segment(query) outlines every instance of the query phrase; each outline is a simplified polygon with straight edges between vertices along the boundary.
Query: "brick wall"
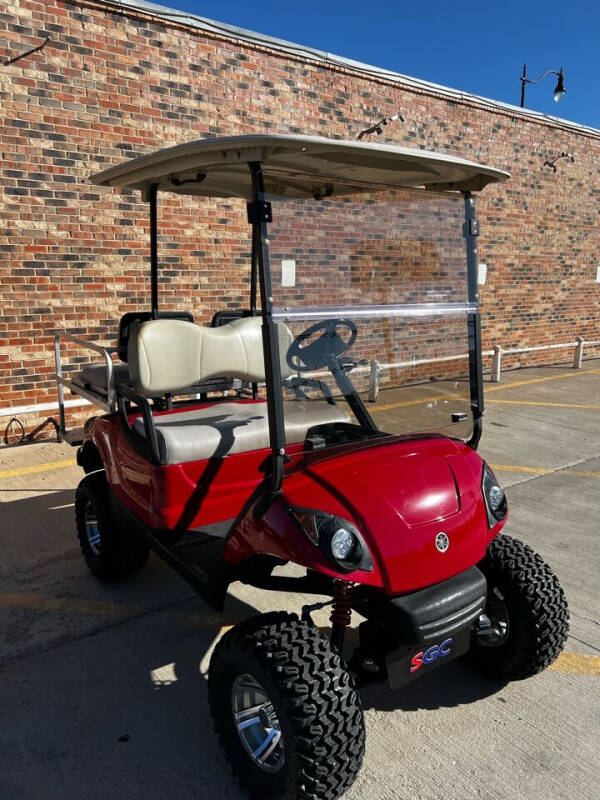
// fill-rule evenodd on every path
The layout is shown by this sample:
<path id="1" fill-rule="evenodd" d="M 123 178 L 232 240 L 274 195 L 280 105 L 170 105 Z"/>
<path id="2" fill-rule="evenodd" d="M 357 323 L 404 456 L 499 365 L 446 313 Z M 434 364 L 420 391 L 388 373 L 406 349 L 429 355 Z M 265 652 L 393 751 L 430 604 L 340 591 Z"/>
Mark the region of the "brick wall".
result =
<path id="1" fill-rule="evenodd" d="M 65 327 L 110 341 L 121 313 L 148 304 L 147 210 L 136 194 L 94 187 L 86 180 L 90 174 L 130 156 L 195 138 L 260 131 L 294 132 L 353 138 L 366 122 L 401 110 L 407 121 L 388 126 L 386 133 L 394 142 L 461 155 L 512 172 L 510 184 L 486 189 L 480 199 L 480 258 L 489 265 L 487 283 L 482 289 L 484 345 L 525 346 L 571 339 L 580 334 L 598 338 L 600 285 L 595 282 L 596 267 L 600 262 L 598 223 L 600 136 L 468 100 L 449 100 L 441 95 L 294 56 L 131 12 L 121 13 L 107 2 L 12 0 L 0 4 L 0 54 L 10 56 L 51 36 L 47 48 L 14 66 L 0 67 L 1 222 L 0 227 L 0 407 L 48 401 L 53 395 L 52 332 Z M 247 290 L 248 231 L 236 201 L 195 202 L 170 196 L 161 206 L 161 278 L 165 307 L 188 307 L 203 321 L 218 307 L 243 303 Z M 575 154 L 576 163 L 559 162 L 556 174 L 541 165 L 564 150 Z M 556 353 L 536 356 L 550 361 Z"/>

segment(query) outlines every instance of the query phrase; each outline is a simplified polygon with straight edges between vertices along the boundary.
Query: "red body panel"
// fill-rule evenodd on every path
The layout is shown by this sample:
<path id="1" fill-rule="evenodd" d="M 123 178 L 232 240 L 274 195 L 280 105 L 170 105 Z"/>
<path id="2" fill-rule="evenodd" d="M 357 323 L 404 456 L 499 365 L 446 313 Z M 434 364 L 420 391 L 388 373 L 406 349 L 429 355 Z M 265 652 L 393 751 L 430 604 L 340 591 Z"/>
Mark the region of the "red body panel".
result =
<path id="1" fill-rule="evenodd" d="M 193 529 L 236 517 L 255 488 L 263 480 L 270 453 L 269 449 L 251 451 L 219 459 L 210 459 L 166 466 L 153 465 L 132 448 L 123 435 L 117 414 L 96 419 L 91 435 L 86 438 L 92 441 L 100 452 L 111 490 L 120 501 L 146 524 L 152 528 L 170 530 Z M 288 446 L 288 452 L 293 455 L 302 451 L 302 444 Z M 160 412 L 154 416 L 177 412 Z"/>
<path id="2" fill-rule="evenodd" d="M 504 521 L 490 530 L 481 489 L 483 460 L 466 444 L 441 437 L 404 440 L 393 439 L 359 449 L 333 455 L 324 450 L 322 457 L 290 465 L 283 483 L 283 497 L 274 504 L 262 520 L 256 523 L 250 512 L 235 531 L 224 556 L 236 564 L 255 552 L 267 552 L 333 575 L 337 574 L 315 547 L 310 544 L 289 512 L 290 506 L 316 509 L 340 516 L 354 523 L 364 536 L 374 563 L 373 572 L 359 571 L 344 575 L 345 579 L 380 587 L 390 594 L 401 594 L 440 582 L 471 567 L 483 558 L 488 543 L 502 528 Z M 441 530 L 449 536 L 449 550 L 440 553 L 435 545 L 435 538 Z"/>
<path id="3" fill-rule="evenodd" d="M 256 553 L 271 554 L 330 575 L 339 575 L 318 549 L 309 541 L 289 511 L 290 506 L 309 508 L 337 515 L 357 525 L 371 553 L 374 571 L 355 571 L 342 577 L 355 582 L 376 586 L 391 594 L 405 593 L 440 582 L 467 569 L 482 559 L 489 541 L 502 529 L 505 521 L 489 529 L 481 488 L 483 460 L 464 443 L 441 436 L 408 438 L 392 436 L 355 445 L 346 445 L 334 449 L 304 452 L 301 444 L 288 447 L 289 460 L 283 483 L 283 494 L 258 522 L 249 512 L 234 533 L 225 550 L 225 558 L 235 564 Z M 121 430 L 117 415 L 97 419 L 88 438 L 99 448 L 110 487 L 117 498 L 150 527 L 168 530 L 190 530 L 237 516 L 255 488 L 263 480 L 271 451 L 266 449 L 178 465 L 156 466 L 149 463 L 128 444 Z M 451 542 L 447 551 L 439 552 L 435 545 L 436 535 L 443 530 Z"/>

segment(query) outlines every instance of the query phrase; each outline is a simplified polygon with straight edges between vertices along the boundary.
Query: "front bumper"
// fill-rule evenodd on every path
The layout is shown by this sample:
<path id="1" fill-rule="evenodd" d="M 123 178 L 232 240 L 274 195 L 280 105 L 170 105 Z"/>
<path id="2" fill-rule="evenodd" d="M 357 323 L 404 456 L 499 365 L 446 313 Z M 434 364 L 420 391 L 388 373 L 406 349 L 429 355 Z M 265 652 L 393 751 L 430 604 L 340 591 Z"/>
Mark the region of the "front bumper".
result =
<path id="1" fill-rule="evenodd" d="M 397 597 L 389 597 L 373 592 L 364 595 L 354 606 L 357 611 L 368 619 L 364 629 L 365 636 L 372 640 L 364 649 L 373 650 L 374 625 L 378 631 L 377 660 L 383 667 L 383 660 L 392 688 L 396 688 L 468 651 L 473 626 L 485 609 L 487 590 L 486 579 L 482 572 L 475 566 L 443 582 L 409 594 Z M 361 637 L 361 650 L 364 645 Z"/>

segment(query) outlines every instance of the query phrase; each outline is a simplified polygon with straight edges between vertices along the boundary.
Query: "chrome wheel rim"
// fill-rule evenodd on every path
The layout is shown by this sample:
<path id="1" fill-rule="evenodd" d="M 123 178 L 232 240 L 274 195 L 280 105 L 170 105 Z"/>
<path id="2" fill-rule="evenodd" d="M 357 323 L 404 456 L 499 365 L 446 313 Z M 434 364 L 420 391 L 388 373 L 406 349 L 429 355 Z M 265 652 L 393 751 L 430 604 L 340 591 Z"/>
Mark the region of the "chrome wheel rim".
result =
<path id="1" fill-rule="evenodd" d="M 98 524 L 97 516 L 91 501 L 87 501 L 84 511 L 84 522 L 86 535 L 89 547 L 94 555 L 100 555 L 100 550 L 101 536 Z"/>
<path id="2" fill-rule="evenodd" d="M 491 648 L 500 646 L 505 643 L 509 636 L 510 628 L 508 612 L 504 600 L 504 596 L 495 586 L 491 591 L 487 601 L 485 613 L 479 617 L 477 636 L 477 640 L 482 646 Z"/>
<path id="3" fill-rule="evenodd" d="M 276 772 L 282 767 L 284 760 L 284 745 L 279 721 L 272 703 L 262 686 L 250 674 L 242 674 L 234 681 L 231 692 L 232 709 L 235 726 L 244 748 L 254 763 L 265 772 Z"/>

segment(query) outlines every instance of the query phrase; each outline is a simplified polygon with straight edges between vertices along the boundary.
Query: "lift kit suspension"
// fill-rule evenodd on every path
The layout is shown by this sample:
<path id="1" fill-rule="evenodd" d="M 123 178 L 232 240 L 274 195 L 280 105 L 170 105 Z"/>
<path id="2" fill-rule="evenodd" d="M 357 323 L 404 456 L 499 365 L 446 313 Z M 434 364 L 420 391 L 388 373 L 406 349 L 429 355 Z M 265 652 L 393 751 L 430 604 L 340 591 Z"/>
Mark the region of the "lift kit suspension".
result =
<path id="1" fill-rule="evenodd" d="M 330 619 L 332 624 L 331 637 L 331 642 L 332 648 L 336 653 L 341 654 L 344 642 L 346 628 L 350 625 L 352 613 L 352 596 L 354 587 L 353 584 L 342 579 L 334 579 L 333 584 L 334 596 Z"/>

